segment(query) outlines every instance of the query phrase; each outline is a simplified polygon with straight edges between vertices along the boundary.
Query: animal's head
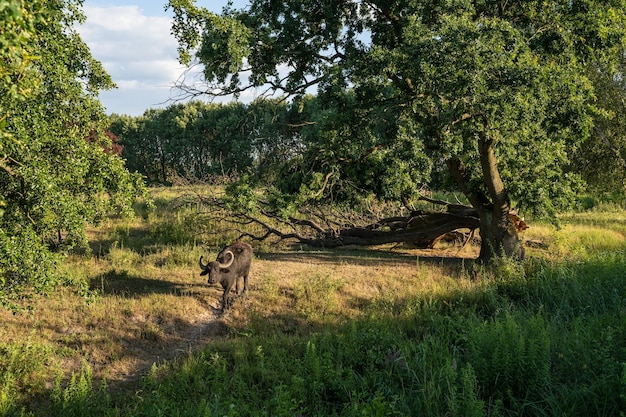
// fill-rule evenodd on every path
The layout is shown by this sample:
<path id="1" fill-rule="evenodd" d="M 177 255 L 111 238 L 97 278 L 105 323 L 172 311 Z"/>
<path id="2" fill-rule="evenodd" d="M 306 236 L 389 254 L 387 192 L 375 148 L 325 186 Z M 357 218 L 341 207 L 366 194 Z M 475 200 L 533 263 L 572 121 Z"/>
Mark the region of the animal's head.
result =
<path id="1" fill-rule="evenodd" d="M 206 263 L 206 265 L 202 263 L 202 255 L 199 261 L 199 265 L 202 270 L 200 274 L 201 276 L 208 275 L 208 283 L 213 284 L 221 281 L 222 274 L 226 274 L 229 272 L 228 268 L 233 264 L 235 257 L 231 250 L 227 250 L 223 255 L 224 258 L 229 260 L 221 264 L 219 259 L 215 261 Z"/>

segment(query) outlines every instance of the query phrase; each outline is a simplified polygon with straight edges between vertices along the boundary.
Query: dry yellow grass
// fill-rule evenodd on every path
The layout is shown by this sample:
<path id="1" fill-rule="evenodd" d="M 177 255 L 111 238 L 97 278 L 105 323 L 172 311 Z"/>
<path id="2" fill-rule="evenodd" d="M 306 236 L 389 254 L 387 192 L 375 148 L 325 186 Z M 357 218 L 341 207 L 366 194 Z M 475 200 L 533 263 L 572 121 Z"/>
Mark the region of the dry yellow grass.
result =
<path id="1" fill-rule="evenodd" d="M 423 292 L 439 292 L 458 284 L 461 261 L 442 258 L 427 258 L 419 251 L 359 251 L 256 253 L 253 263 L 248 294 L 236 300 L 231 310 L 222 315 L 219 306 L 221 288 L 207 285 L 199 275 L 196 260 L 203 249 L 183 248 L 191 252 L 188 264 L 178 265 L 167 258 L 181 258 L 180 249 L 165 247 L 140 254 L 131 250 L 113 247 L 105 257 L 72 256 L 67 261 L 63 268 L 76 279 L 82 279 L 90 285 L 92 293 L 87 297 L 67 288 L 46 297 L 32 299 L 33 311 L 16 315 L 0 309 L 0 338 L 11 343 L 29 343 L 48 348 L 48 375 L 43 378 L 51 382 L 59 372 L 67 377 L 86 363 L 91 367 L 97 379 L 105 378 L 113 389 L 126 386 L 148 372 L 152 364 L 173 359 L 230 334 L 244 332 L 251 320 L 264 320 L 269 331 L 274 327 L 282 331 L 309 332 L 321 323 L 344 321 L 367 313 L 367 305 L 378 302 L 390 302 Z"/>
<path id="2" fill-rule="evenodd" d="M 47 375 L 42 375 L 49 385 L 59 373 L 67 377 L 87 363 L 97 379 L 105 378 L 113 389 L 122 389 L 148 372 L 152 364 L 174 359 L 222 338 L 247 332 L 251 327 L 284 332 L 310 332 L 324 323 L 340 323 L 368 314 L 375 307 L 378 315 L 387 308 L 398 308 L 402 301 L 421 295 L 439 296 L 455 290 L 470 290 L 482 284 L 469 274 L 471 260 L 478 255 L 478 246 L 470 245 L 464 248 L 442 246 L 435 250 L 425 251 L 384 247 L 366 250 L 354 248 L 330 251 L 307 251 L 295 250 L 265 253 L 257 250 L 252 264 L 249 294 L 236 300 L 231 310 L 222 315 L 218 304 L 223 289 L 208 285 L 199 274 L 197 260 L 201 254 L 216 256 L 198 243 L 164 244 L 144 239 L 158 220 L 152 214 L 131 220 L 110 220 L 90 233 L 93 255 L 71 255 L 62 267 L 69 280 L 89 288 L 88 294 L 77 288 L 61 289 L 47 297 L 37 297 L 32 300 L 33 311 L 16 315 L 0 309 L 0 339 L 16 345 L 31 344 L 46 350 Z M 559 241 L 561 232 L 550 227 L 532 225 L 525 237 L 543 240 L 552 245 Z M 546 256 L 550 250 L 529 249 L 529 256 Z M 159 198 L 172 198 L 161 189 Z"/>

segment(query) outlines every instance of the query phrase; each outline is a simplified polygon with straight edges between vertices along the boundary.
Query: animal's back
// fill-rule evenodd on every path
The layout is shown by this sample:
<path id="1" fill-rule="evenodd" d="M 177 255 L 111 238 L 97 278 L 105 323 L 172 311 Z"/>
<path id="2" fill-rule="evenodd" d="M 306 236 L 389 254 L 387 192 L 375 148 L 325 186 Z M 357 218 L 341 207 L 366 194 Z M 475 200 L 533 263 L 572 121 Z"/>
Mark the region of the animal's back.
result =
<path id="1" fill-rule="evenodd" d="M 235 257 L 235 261 L 236 265 L 234 265 L 235 269 L 242 275 L 246 274 L 249 271 L 252 259 L 253 249 L 251 245 L 245 242 L 237 241 L 225 248 L 221 251 L 217 258 L 219 262 L 225 262 L 224 255 L 227 251 L 231 251 Z"/>
<path id="2" fill-rule="evenodd" d="M 246 252 L 252 255 L 253 250 L 251 245 L 245 242 L 237 241 L 232 244 L 231 247 L 233 251 L 236 255 L 239 255 Z"/>
<path id="3" fill-rule="evenodd" d="M 247 243 L 243 242 L 235 242 L 236 246 L 235 250 L 237 251 L 237 255 L 240 259 L 244 261 L 244 263 L 241 268 L 243 272 L 247 273 L 249 271 L 252 259 L 253 249 L 251 245 Z"/>

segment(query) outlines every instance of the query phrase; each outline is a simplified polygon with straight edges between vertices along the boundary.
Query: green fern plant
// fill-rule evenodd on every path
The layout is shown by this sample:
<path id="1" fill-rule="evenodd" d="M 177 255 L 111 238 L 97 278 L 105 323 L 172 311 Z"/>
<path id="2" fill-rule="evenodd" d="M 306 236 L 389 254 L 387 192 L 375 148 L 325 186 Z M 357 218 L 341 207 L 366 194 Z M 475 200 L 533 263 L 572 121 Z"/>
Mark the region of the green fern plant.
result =
<path id="1" fill-rule="evenodd" d="M 526 320 L 519 319 L 507 314 L 503 319 L 499 319 L 473 328 L 469 336 L 469 362 L 474 368 L 485 398 L 489 398 L 493 401 L 499 400 L 510 406 L 514 407 L 516 402 L 537 399 L 550 385 L 551 380 L 550 365 L 551 346 L 549 333 L 546 323 L 539 315 Z"/>

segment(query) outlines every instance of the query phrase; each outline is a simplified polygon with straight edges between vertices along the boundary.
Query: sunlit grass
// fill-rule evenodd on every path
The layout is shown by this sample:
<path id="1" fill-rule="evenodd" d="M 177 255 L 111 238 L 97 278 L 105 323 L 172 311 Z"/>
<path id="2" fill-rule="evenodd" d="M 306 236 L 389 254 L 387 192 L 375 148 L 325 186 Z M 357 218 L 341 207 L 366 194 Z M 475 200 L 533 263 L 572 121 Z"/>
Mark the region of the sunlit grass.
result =
<path id="1" fill-rule="evenodd" d="M 624 403 L 618 392 L 626 387 L 626 352 L 618 341 L 626 339 L 626 284 L 624 212 L 602 211 L 569 214 L 561 219 L 561 227 L 532 223 L 523 238 L 542 242 L 542 247 L 527 249 L 528 259 L 522 264 L 503 260 L 487 267 L 473 263 L 478 247 L 441 247 L 429 252 L 392 247 L 340 250 L 293 250 L 256 244 L 248 295 L 236 299 L 230 311 L 220 314 L 221 287 L 208 287 L 196 264 L 201 255 L 214 259 L 225 237 L 196 233 L 192 227 L 195 207 L 172 204 L 184 192 L 208 192 L 198 187 L 153 189 L 155 208 L 141 207 L 134 219 L 110 219 L 90 232 L 92 252 L 72 254 L 61 267 L 68 286 L 49 296 L 29 300 L 34 310 L 17 315 L 0 311 L 0 366 L 0 415 L 19 415 L 22 405 L 41 402 L 70 410 L 88 400 L 100 415 L 154 415 L 157 409 L 190 414 L 241 415 L 264 412 L 276 415 L 378 415 L 404 414 L 443 415 L 499 415 L 532 408 L 531 415 L 583 415 L 604 406 L 597 415 L 606 415 Z M 511 368 L 531 367 L 525 378 L 502 374 L 495 389 L 493 373 Z M 506 388 L 518 393 L 529 388 L 527 400 L 506 400 Z M 104 377 L 113 402 L 97 393 Z M 93 382 L 96 391 L 85 391 L 85 380 Z M 606 392 L 610 400 L 593 399 Z M 585 383 L 569 385 L 568 378 Z M 227 376 L 229 382 L 213 388 Z"/>
<path id="2" fill-rule="evenodd" d="M 593 211 L 592 212 L 572 213 L 561 216 L 558 225 L 546 224 L 531 224 L 530 228 L 523 233 L 524 239 L 539 242 L 543 245 L 540 249 L 532 248 L 528 250 L 529 254 L 544 258 L 557 260 L 574 259 L 583 260 L 588 257 L 606 251 L 618 251 L 626 247 L 626 211 Z"/>

